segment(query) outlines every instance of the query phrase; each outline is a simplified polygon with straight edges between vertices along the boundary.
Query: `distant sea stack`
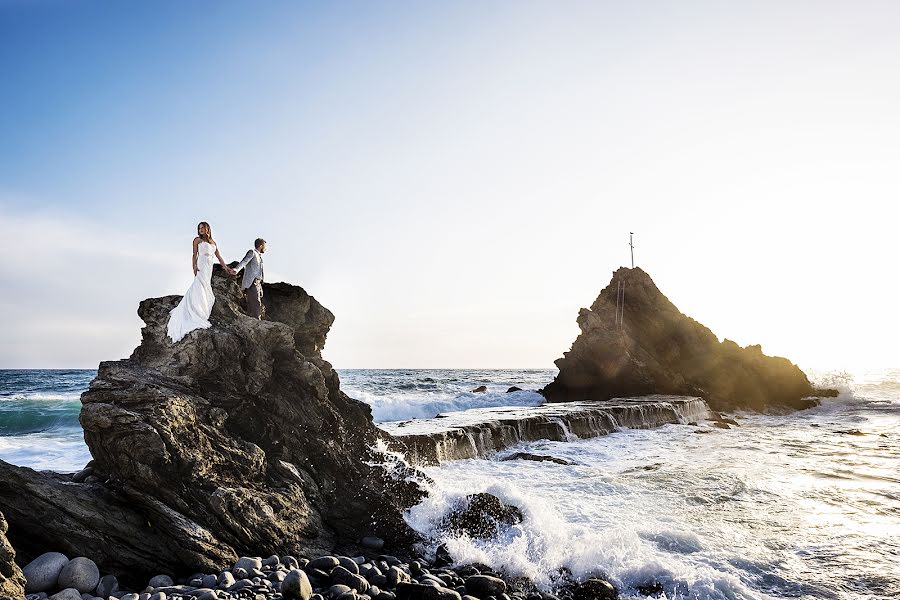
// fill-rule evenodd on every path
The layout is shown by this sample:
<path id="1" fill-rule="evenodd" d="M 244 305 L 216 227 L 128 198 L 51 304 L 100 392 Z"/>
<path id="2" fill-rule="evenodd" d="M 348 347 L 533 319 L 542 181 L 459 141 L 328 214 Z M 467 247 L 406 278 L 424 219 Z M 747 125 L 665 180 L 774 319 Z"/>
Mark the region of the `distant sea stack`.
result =
<path id="1" fill-rule="evenodd" d="M 0 508 L 9 522 L 9 539 L 25 562 L 48 550 L 93 559 L 103 572 L 140 577 L 211 570 L 234 563 L 240 555 L 267 556 L 273 553 L 308 556 L 343 548 L 349 553 L 365 536 L 378 536 L 393 553 L 407 551 L 418 537 L 403 521 L 402 512 L 419 501 L 424 493 L 406 478 L 402 463 L 395 479 L 380 466 L 392 460 L 377 447 L 389 435 L 374 427 L 369 406 L 342 393 L 338 375 L 319 354 L 335 316 L 301 288 L 281 283 L 264 285 L 267 318 L 259 322 L 243 314 L 240 288 L 217 267 L 212 283 L 215 294 L 211 328 L 196 330 L 174 345 L 166 336 L 167 319 L 179 296 L 143 300 L 138 312 L 145 323 L 142 342 L 129 359 L 101 363 L 97 376 L 82 397 L 81 424 L 94 461 L 75 476 L 37 471 L 0 462 Z"/>
<path id="2" fill-rule="evenodd" d="M 759 345 L 741 347 L 731 340 L 720 341 L 711 330 L 684 314 L 661 293 L 647 273 L 639 268 L 623 268 L 617 270 L 608 286 L 602 290 L 590 309 L 581 309 L 577 321 L 581 331 L 569 352 L 555 362 L 560 372 L 553 382 L 544 388 L 543 393 L 550 402 L 595 400 L 653 394 L 694 395 L 703 397 L 714 410 L 750 409 L 760 411 L 775 407 L 802 409 L 817 405 L 819 401 L 809 397 L 816 393 L 805 374 L 786 358 L 766 356 Z"/>

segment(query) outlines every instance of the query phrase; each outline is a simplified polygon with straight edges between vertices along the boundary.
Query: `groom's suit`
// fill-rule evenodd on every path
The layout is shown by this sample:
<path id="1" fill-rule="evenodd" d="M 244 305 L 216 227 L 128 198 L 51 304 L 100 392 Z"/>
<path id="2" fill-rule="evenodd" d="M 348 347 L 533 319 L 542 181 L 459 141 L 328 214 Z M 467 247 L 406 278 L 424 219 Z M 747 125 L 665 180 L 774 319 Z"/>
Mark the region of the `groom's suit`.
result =
<path id="1" fill-rule="evenodd" d="M 235 271 L 240 271 L 243 267 L 244 271 L 241 286 L 244 292 L 247 303 L 248 312 L 250 316 L 257 319 L 261 318 L 263 293 L 262 288 L 262 283 L 264 280 L 264 267 L 262 254 L 254 248 L 248 251 L 246 255 L 235 268 Z"/>

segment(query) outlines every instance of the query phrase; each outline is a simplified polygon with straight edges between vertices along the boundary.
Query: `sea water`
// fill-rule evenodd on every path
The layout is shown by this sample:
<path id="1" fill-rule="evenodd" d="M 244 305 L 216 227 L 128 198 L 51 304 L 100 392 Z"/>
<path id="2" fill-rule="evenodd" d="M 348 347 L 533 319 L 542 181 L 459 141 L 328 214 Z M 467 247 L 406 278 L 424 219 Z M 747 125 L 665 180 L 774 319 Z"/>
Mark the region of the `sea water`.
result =
<path id="1" fill-rule="evenodd" d="M 625 598 L 645 598 L 638 590 L 656 588 L 651 597 L 713 599 L 831 598 L 844 600 L 900 598 L 900 368 L 838 378 L 841 395 L 816 408 L 782 416 L 737 414 L 739 426 L 729 430 L 673 424 L 656 430 L 624 430 L 603 438 L 523 444 L 488 459 L 458 461 L 425 469 L 433 480 L 427 498 L 408 513 L 407 521 L 425 536 L 424 552 L 444 542 L 458 562 L 484 562 L 509 574 L 529 577 L 545 589 L 553 590 L 562 567 L 579 577 L 598 574 L 616 583 Z M 76 471 L 90 458 L 78 425 L 79 395 L 94 375 L 94 371 L 0 371 L 0 459 L 40 469 Z M 554 370 L 341 370 L 342 390 L 371 405 L 376 422 L 431 417 L 441 412 L 484 406 L 539 404 L 542 398 L 534 392 L 552 379 Z M 521 508 L 526 519 L 490 542 L 442 536 L 435 525 L 468 494 L 487 491 Z M 571 465 L 500 459 L 519 450 L 566 459 Z M 513 385 L 525 391 L 506 393 Z M 472 392 L 483 384 L 488 392 Z"/>

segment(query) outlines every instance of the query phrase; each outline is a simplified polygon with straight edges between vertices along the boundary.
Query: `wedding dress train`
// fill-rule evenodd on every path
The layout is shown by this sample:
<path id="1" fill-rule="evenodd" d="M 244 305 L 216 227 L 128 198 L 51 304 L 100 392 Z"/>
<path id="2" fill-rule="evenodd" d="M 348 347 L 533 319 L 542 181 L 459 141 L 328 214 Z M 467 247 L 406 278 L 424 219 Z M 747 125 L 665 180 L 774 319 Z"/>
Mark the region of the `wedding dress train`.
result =
<path id="1" fill-rule="evenodd" d="M 173 342 L 178 342 L 192 330 L 212 327 L 209 318 L 215 299 L 211 284 L 211 278 L 216 249 L 216 245 L 201 241 L 198 246 L 197 265 L 198 270 L 191 285 L 177 306 L 171 311 L 167 329 L 168 335 Z"/>

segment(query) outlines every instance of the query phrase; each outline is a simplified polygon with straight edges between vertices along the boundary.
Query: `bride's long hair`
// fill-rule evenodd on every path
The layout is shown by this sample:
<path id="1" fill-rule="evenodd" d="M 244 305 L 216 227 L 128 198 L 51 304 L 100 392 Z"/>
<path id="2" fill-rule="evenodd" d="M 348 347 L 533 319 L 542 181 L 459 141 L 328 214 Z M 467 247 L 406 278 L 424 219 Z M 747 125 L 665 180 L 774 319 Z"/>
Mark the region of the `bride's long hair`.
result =
<path id="1" fill-rule="evenodd" d="M 203 221 L 203 222 L 198 223 L 197 227 L 198 233 L 198 237 L 203 241 L 214 245 L 214 241 L 212 235 L 212 229 L 208 222 Z M 205 225 L 207 233 L 205 234 L 200 234 L 200 227 Z"/>

